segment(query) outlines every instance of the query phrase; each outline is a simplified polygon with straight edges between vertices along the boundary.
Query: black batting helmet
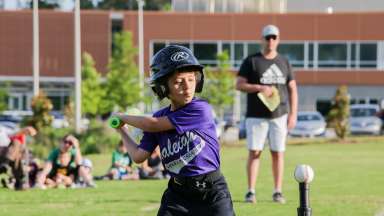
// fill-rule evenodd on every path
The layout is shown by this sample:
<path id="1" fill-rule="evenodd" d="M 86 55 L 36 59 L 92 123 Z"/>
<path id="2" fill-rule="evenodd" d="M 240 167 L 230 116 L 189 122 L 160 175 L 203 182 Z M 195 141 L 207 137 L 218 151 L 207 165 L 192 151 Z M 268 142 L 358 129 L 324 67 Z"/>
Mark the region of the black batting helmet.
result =
<path id="1" fill-rule="evenodd" d="M 204 78 L 203 71 L 203 66 L 199 64 L 198 60 L 196 59 L 191 50 L 185 47 L 177 45 L 171 45 L 162 49 L 155 54 L 150 65 L 151 71 L 150 83 L 153 91 L 157 94 L 160 100 L 168 96 L 169 91 L 167 84 L 167 80 L 170 75 L 177 71 L 182 71 L 190 69 L 196 70 L 200 72 L 196 79 L 196 87 L 195 92 L 201 92 L 203 87 Z"/>

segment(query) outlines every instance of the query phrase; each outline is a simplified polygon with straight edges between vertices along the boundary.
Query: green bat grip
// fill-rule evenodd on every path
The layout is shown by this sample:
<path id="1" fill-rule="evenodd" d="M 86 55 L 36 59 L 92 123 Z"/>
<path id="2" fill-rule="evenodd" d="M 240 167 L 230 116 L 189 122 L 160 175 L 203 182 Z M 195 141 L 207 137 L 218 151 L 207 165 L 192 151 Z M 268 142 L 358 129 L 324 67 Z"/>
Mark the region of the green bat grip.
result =
<path id="1" fill-rule="evenodd" d="M 113 128 L 119 128 L 120 124 L 121 126 L 122 121 L 117 117 L 111 117 L 109 120 L 109 126 Z"/>

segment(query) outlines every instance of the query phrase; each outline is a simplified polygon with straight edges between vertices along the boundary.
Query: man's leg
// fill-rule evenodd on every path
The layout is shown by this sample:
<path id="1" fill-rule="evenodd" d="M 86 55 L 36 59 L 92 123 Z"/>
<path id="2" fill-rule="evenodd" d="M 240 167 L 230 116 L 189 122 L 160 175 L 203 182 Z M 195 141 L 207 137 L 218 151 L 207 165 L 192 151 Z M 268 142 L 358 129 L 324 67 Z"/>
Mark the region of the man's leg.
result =
<path id="1" fill-rule="evenodd" d="M 250 150 L 249 152 L 248 159 L 247 168 L 248 184 L 248 188 L 249 190 L 253 189 L 254 190 L 255 188 L 258 174 L 260 161 L 261 151 L 254 151 Z"/>
<path id="2" fill-rule="evenodd" d="M 264 145 L 268 132 L 268 123 L 265 119 L 253 118 L 248 118 L 246 121 L 247 135 L 248 153 L 247 168 L 246 166 L 247 171 L 247 175 L 248 191 L 245 197 L 245 201 L 253 203 L 256 202 L 255 193 L 255 189 L 258 173 L 260 161 L 260 156 L 263 149 Z"/>
<path id="3" fill-rule="evenodd" d="M 287 127 L 287 114 L 280 117 L 270 120 L 270 128 L 269 135 L 270 147 L 272 159 L 272 169 L 274 180 L 274 184 L 273 201 L 281 203 L 285 203 L 285 200 L 282 194 L 282 189 L 284 170 L 284 154 L 286 145 Z"/>
<path id="4" fill-rule="evenodd" d="M 246 202 L 252 202 L 252 203 L 256 202 L 255 195 L 255 188 L 258 174 L 260 161 L 261 151 L 257 151 L 249 150 L 249 152 L 247 164 L 247 174 L 248 192 L 246 196 Z"/>
<path id="5" fill-rule="evenodd" d="M 272 159 L 272 169 L 274 180 L 274 186 L 275 192 L 282 192 L 282 188 L 284 169 L 284 152 L 275 152 L 271 151 Z"/>

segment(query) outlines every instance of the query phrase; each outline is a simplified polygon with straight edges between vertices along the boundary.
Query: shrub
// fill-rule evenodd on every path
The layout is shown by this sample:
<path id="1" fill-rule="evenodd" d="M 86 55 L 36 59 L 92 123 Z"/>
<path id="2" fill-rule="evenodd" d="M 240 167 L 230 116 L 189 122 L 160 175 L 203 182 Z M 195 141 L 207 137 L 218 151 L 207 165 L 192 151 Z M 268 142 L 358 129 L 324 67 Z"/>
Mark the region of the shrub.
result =
<path id="1" fill-rule="evenodd" d="M 44 127 L 46 127 L 50 126 L 53 120 L 53 116 L 50 115 L 50 111 L 52 110 L 53 106 L 50 99 L 47 97 L 43 91 L 40 91 L 38 95 L 33 97 L 32 99 L 31 106 L 33 112 L 33 116 L 25 118 L 22 124 L 35 127 L 38 131 L 43 130 Z"/>
<path id="2" fill-rule="evenodd" d="M 335 95 L 333 99 L 333 103 L 331 107 L 331 109 L 327 117 L 328 126 L 334 128 L 337 136 L 338 138 L 343 139 L 345 138 L 349 131 L 349 126 L 348 122 L 349 118 L 349 101 L 348 90 L 347 86 L 342 85 L 338 88 Z"/>

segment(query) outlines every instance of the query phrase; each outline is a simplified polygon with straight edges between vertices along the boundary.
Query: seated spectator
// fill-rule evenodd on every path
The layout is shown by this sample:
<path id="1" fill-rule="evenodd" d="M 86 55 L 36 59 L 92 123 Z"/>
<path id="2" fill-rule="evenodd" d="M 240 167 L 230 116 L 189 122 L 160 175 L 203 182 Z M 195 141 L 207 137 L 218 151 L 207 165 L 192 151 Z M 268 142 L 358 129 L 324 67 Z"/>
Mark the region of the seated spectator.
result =
<path id="1" fill-rule="evenodd" d="M 159 147 L 157 147 L 152 153 L 150 157 L 145 161 L 144 161 L 139 169 L 139 173 L 140 179 L 161 179 L 168 178 L 168 176 L 165 171 L 162 164 L 161 160 Z"/>
<path id="2" fill-rule="evenodd" d="M 62 140 L 59 147 L 54 149 L 49 155 L 48 159 L 45 164 L 43 170 L 38 174 L 37 183 L 36 187 L 43 189 L 48 188 L 56 188 L 75 187 L 75 182 L 80 176 L 85 183 L 87 187 L 95 187 L 91 177 L 88 174 L 85 169 L 82 165 L 82 156 L 80 151 L 79 144 L 78 140 L 72 135 L 66 135 Z"/>
<path id="3" fill-rule="evenodd" d="M 83 174 L 81 175 L 80 176 L 76 184 L 76 187 L 88 187 L 88 186 L 85 179 L 84 180 L 83 176 L 86 176 L 86 179 L 92 179 L 93 177 L 92 171 L 93 169 L 93 165 L 91 160 L 87 158 L 83 158 L 81 163 Z M 93 183 L 93 187 L 96 187 L 95 183 L 94 185 Z"/>
<path id="4" fill-rule="evenodd" d="M 112 154 L 112 163 L 111 167 L 108 172 L 108 173 L 103 176 L 98 177 L 97 179 L 124 180 L 135 180 L 139 179 L 138 173 L 137 172 L 132 166 L 132 161 L 129 155 L 125 146 L 122 141 L 120 141 L 117 148 Z"/>
<path id="5" fill-rule="evenodd" d="M 25 127 L 20 130 L 14 134 L 7 134 L 6 135 L 4 131 L 0 131 L 0 137 L 2 137 L 2 140 L 0 148 L 0 173 L 7 173 L 8 170 L 12 170 L 8 180 L 2 179 L 2 183 L 4 187 L 13 188 L 17 190 L 25 189 L 29 187 L 28 180 L 28 175 L 29 155 L 28 150 L 26 144 L 26 137 L 36 135 L 36 130 L 32 127 Z"/>

